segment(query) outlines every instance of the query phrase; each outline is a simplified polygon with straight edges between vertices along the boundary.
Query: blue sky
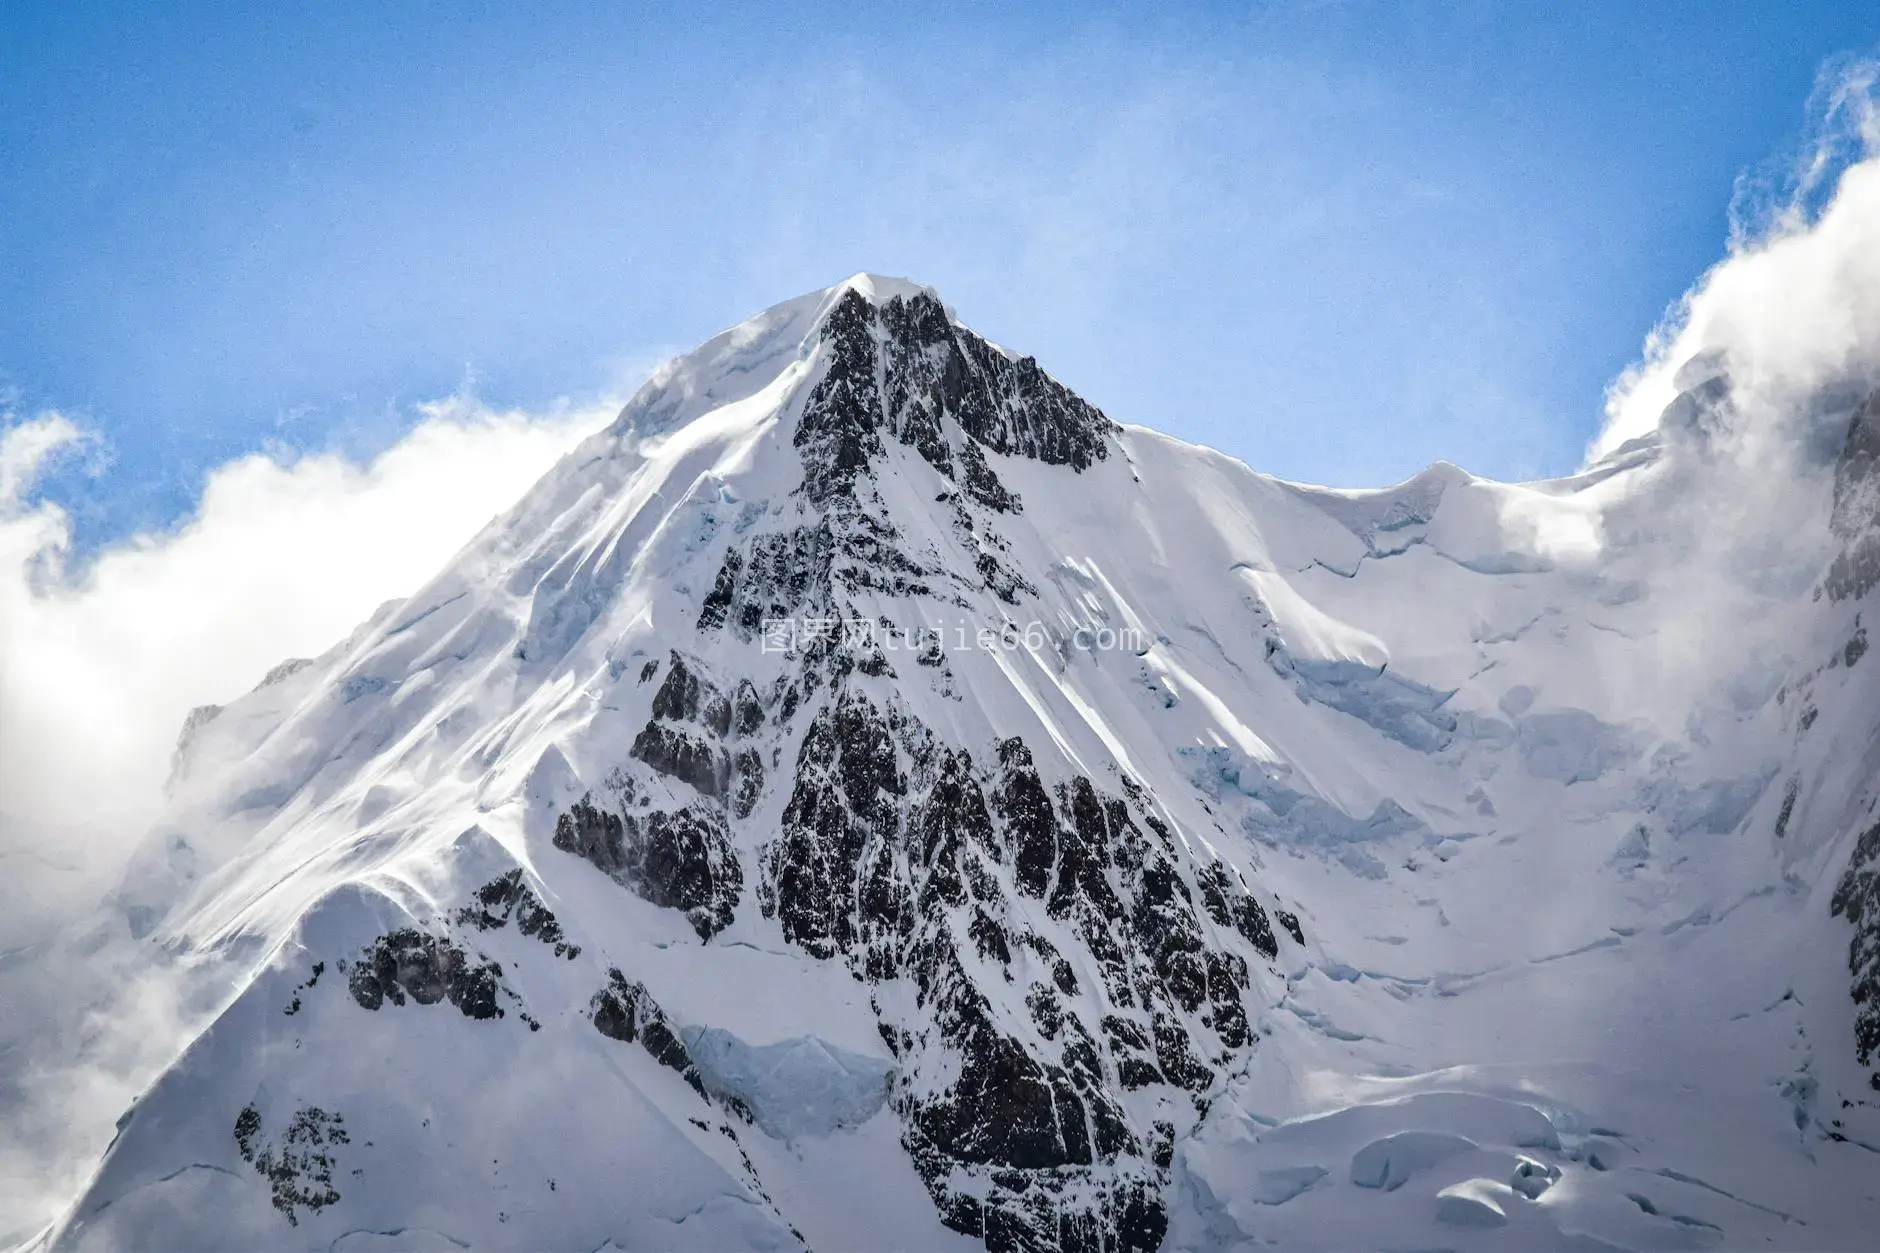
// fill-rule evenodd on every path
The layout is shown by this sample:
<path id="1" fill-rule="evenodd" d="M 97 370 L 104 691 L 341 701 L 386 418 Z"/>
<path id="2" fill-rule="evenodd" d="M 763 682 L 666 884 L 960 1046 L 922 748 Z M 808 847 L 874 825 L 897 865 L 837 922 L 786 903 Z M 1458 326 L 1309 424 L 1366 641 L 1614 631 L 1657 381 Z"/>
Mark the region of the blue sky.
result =
<path id="1" fill-rule="evenodd" d="M 92 454 L 49 480 L 87 546 L 188 514 L 209 468 L 256 447 L 375 453 L 415 421 L 414 405 L 465 385 L 492 403 L 532 406 L 620 390 L 650 364 L 769 304 L 865 268 L 933 283 L 978 330 L 1027 353 L 1114 416 L 1218 446 L 1271 473 L 1349 486 L 1396 480 L 1439 456 L 1500 478 L 1568 471 L 1597 427 L 1603 391 L 1666 308 L 1723 250 L 1734 181 L 1789 151 L 1823 60 L 1875 47 L 1880 9 L 1870 4 L 1291 4 L 1087 6 L 577 6 L 395 2 L 373 7 L 13 3 L 0 8 L 0 383 L 16 416 L 56 406 L 100 433 Z"/>

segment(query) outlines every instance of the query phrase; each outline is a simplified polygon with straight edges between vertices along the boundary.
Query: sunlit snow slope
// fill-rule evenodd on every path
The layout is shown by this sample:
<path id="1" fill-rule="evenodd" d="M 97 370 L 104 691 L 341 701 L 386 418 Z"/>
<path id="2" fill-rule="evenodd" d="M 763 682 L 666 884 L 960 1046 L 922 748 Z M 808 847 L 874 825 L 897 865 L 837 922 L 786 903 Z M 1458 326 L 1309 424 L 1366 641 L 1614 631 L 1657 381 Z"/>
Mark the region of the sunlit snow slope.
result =
<path id="1" fill-rule="evenodd" d="M 973 336 L 923 287 L 862 275 L 766 312 L 676 361 L 433 580 L 320 658 L 284 665 L 249 697 L 193 718 L 178 758 L 176 821 L 154 834 L 120 896 L 125 925 L 190 969 L 239 973 L 238 994 L 130 1112 L 88 1189 L 42 1244 L 49 1249 L 1501 1249 L 1870 1248 L 1880 1227 L 1880 1119 L 1868 1068 L 1880 1046 L 1880 828 L 1874 825 L 1877 705 L 1859 615 L 1880 574 L 1875 401 L 1822 404 L 1823 453 L 1785 464 L 1781 528 L 1715 522 L 1750 472 L 1716 450 L 1731 421 L 1729 378 L 1699 376 L 1657 432 L 1569 480 L 1504 486 L 1442 464 L 1385 491 L 1339 492 L 1271 480 L 1220 454 L 1109 420 L 1023 359 Z"/>

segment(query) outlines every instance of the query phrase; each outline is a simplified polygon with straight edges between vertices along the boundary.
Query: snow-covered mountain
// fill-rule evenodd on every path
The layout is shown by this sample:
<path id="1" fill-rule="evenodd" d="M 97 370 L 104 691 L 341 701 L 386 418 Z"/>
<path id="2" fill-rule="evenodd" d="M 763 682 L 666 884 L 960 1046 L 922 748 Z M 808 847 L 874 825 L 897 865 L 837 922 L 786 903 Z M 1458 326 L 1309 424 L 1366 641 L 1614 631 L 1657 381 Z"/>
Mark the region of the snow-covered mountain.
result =
<path id="1" fill-rule="evenodd" d="M 1363 1249 L 1866 1248 L 1880 1226 L 1880 710 L 1861 664 L 1880 565 L 1880 393 L 1821 396 L 1780 450 L 1744 443 L 1726 363 L 1697 361 L 1659 429 L 1569 479 L 1507 486 L 1441 464 L 1384 491 L 1335 491 L 1272 480 L 1220 454 L 1109 419 L 1025 359 L 966 330 L 927 288 L 865 275 L 768 310 L 663 368 L 624 410 L 422 588 L 319 658 L 285 663 L 241 701 L 192 715 L 175 757 L 175 819 L 152 836 L 118 897 L 126 926 L 233 999 L 130 1111 L 91 1183 L 42 1249 Z"/>

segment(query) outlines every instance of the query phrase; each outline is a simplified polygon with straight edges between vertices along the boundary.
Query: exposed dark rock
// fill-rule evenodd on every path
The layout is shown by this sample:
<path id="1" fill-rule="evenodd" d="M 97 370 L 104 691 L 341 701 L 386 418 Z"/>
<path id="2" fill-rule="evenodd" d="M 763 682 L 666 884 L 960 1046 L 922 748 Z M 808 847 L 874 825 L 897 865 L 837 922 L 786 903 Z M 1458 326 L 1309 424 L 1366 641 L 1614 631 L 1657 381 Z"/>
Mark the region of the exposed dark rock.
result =
<path id="1" fill-rule="evenodd" d="M 987 462 L 984 454 L 976 443 L 963 444 L 960 454 L 961 479 L 967 493 L 975 501 L 998 513 L 1018 513 L 1022 511 L 1022 503 L 1019 497 L 1004 486 Z"/>
<path id="2" fill-rule="evenodd" d="M 741 737 L 753 735 L 763 727 L 765 719 L 764 705 L 755 687 L 747 678 L 740 681 L 734 696 L 734 733 Z"/>
<path id="3" fill-rule="evenodd" d="M 1017 604 L 1021 593 L 1036 594 L 1036 587 L 1013 569 L 1001 563 L 992 552 L 980 551 L 975 560 L 975 567 L 986 587 L 1008 604 Z"/>
<path id="4" fill-rule="evenodd" d="M 1300 922 L 1296 914 L 1283 910 L 1276 910 L 1274 915 L 1280 924 L 1296 943 L 1303 945 L 1305 941 L 1303 930 Z"/>
<path id="5" fill-rule="evenodd" d="M 1217 925 L 1231 926 L 1269 961 L 1277 957 L 1278 945 L 1265 911 L 1240 883 L 1237 876 L 1218 860 L 1202 870 L 1197 877 L 1208 913 Z M 1298 926 L 1295 918 L 1289 930 Z"/>
<path id="6" fill-rule="evenodd" d="M 234 1134 L 240 1153 L 244 1160 L 252 1162 L 257 1152 L 255 1140 L 262 1126 L 260 1114 L 254 1106 L 250 1105 L 243 1108 L 238 1115 L 234 1127 Z"/>
<path id="7" fill-rule="evenodd" d="M 1777 839 L 1785 838 L 1798 800 L 1801 780 L 1799 776 L 1793 776 L 1788 782 L 1785 788 L 1782 804 L 1774 828 L 1774 833 Z"/>
<path id="8" fill-rule="evenodd" d="M 1204 938 L 1197 921 L 1190 893 L 1168 857 L 1152 852 L 1146 861 L 1134 866 L 1137 882 L 1131 924 L 1138 942 L 1178 1004 L 1185 1010 L 1193 1012 L 1207 999 L 1207 987 Z"/>
<path id="9" fill-rule="evenodd" d="M 1207 895 L 1172 829 L 1148 810 L 1148 793 L 1133 787 L 1140 821 L 1128 800 L 1102 795 L 1087 777 L 1073 779 L 1053 798 L 1019 739 L 998 745 L 996 768 L 982 775 L 968 754 L 938 744 L 927 730 L 837 677 L 834 690 L 804 733 L 781 833 L 760 854 L 759 901 L 790 942 L 821 958 L 843 958 L 865 982 L 904 978 L 915 986 L 916 1014 L 879 1024 L 908 1081 L 894 1098 L 907 1145 L 946 1223 L 986 1239 L 989 1248 L 1125 1247 L 1130 1240 L 1159 1240 L 1165 1219 L 1159 1198 L 1165 1177 L 1108 1085 L 1205 1093 L 1215 1081 L 1214 1057 L 1226 1063 L 1254 1042 L 1245 1006 L 1248 960 L 1216 944 L 1203 921 Z M 1020 951 L 1035 953 L 1057 986 L 1033 982 L 1023 1000 L 1038 1034 L 1020 1039 L 1002 1025 L 978 979 L 1011 980 Z M 1211 880 L 1225 933 L 1269 958 L 1277 948 L 1264 912 L 1234 877 Z M 1012 922 L 1024 896 L 1044 900 L 1104 976 L 1101 992 L 1083 993 L 1071 962 L 1047 939 Z M 1080 1017 L 1084 994 L 1129 1010 L 1106 1017 L 1100 1041 Z M 1010 863 L 1019 898 L 995 869 Z M 933 1087 L 917 1080 L 931 1065 L 943 1078 Z"/>
<path id="10" fill-rule="evenodd" d="M 695 806 L 672 813 L 654 812 L 645 819 L 642 839 L 628 843 L 624 878 L 641 896 L 655 905 L 683 910 L 702 939 L 707 939 L 730 923 L 744 882 L 741 867 L 720 819 L 711 810 Z"/>
<path id="11" fill-rule="evenodd" d="M 1093 1052 L 1085 1059 L 1072 1058 L 1070 1049 L 1057 1065 L 1034 1056 L 995 1024 L 990 1004 L 964 971 L 948 936 L 936 927 L 926 932 L 911 961 L 919 1002 L 931 1023 L 916 1034 L 930 1046 L 940 1045 L 960 1059 L 956 1077 L 937 1096 L 903 1102 L 912 1142 L 953 1162 L 1031 1171 L 1091 1163 L 1120 1153 L 1129 1139 L 1120 1114 L 1103 1088 Z M 1092 1144 L 1090 1125 L 1098 1126 L 1100 1142 Z M 1060 1029 L 1071 1028 L 1074 1019 L 1062 1018 Z"/>
<path id="12" fill-rule="evenodd" d="M 653 697 L 650 720 L 636 737 L 629 754 L 661 774 L 687 783 L 703 796 L 726 803 L 738 819 L 749 816 L 761 796 L 765 776 L 760 754 L 753 747 L 733 751 L 724 745 L 726 738 L 750 734 L 763 726 L 763 707 L 752 684 L 744 679 L 730 698 L 676 651 L 671 654 L 667 677 Z"/>
<path id="13" fill-rule="evenodd" d="M 513 920 L 521 934 L 537 939 L 553 948 L 557 955 L 572 960 L 580 955 L 580 946 L 568 943 L 558 920 L 523 881 L 523 871 L 518 868 L 485 884 L 475 893 L 471 904 L 459 909 L 455 917 L 456 924 L 484 931 L 502 928 Z"/>
<path id="14" fill-rule="evenodd" d="M 619 878 L 627 863 L 624 821 L 618 813 L 595 806 L 590 794 L 578 801 L 566 812 L 559 816 L 552 842 L 557 849 L 580 856 L 611 877 Z"/>
<path id="15" fill-rule="evenodd" d="M 1043 984 L 1034 983 L 1027 993 L 1026 1004 L 1039 1031 L 1047 1040 L 1056 1040 L 1065 1023 L 1065 1010 L 1062 1002 L 1054 990 Z"/>
<path id="16" fill-rule="evenodd" d="M 1042 898 L 1048 890 L 1057 854 L 1058 821 L 1047 792 L 1035 769 L 1029 749 L 1015 736 L 998 746 L 1002 776 L 991 800 L 1003 823 L 1007 839 L 1014 851 L 1014 865 L 1019 888 L 1031 896 Z"/>
<path id="17" fill-rule="evenodd" d="M 1848 966 L 1853 979 L 1851 994 L 1856 1006 L 1855 1023 L 1855 1046 L 1859 1065 L 1869 1066 L 1880 1051 L 1880 822 L 1860 834 L 1845 871 L 1831 898 L 1832 915 L 1845 917 L 1856 930 L 1849 947 Z"/>
<path id="18" fill-rule="evenodd" d="M 240 1156 L 270 1183 L 272 1205 L 297 1227 L 300 1207 L 314 1214 L 342 1199 L 333 1182 L 334 1160 L 331 1150 L 351 1142 L 342 1116 L 310 1105 L 297 1111 L 277 1145 L 262 1138 L 263 1120 L 259 1110 L 252 1104 L 244 1107 L 235 1119 L 234 1134 Z"/>
<path id="19" fill-rule="evenodd" d="M 1028 457 L 1081 470 L 1107 457 L 1111 421 L 1044 374 L 1031 359 L 1014 362 L 950 320 L 930 296 L 896 297 L 879 308 L 853 290 L 839 298 L 821 327 L 826 366 L 806 399 L 792 438 L 803 462 L 802 497 L 823 515 L 818 522 L 781 533 L 765 533 L 729 550 L 699 611 L 701 631 L 733 624 L 748 637 L 767 620 L 782 620 L 806 608 L 827 608 L 834 588 L 906 596 L 930 594 L 935 580 L 963 577 L 932 568 L 907 553 L 873 490 L 874 466 L 885 456 L 888 437 L 914 448 L 941 476 L 961 483 L 965 498 L 992 515 L 1017 513 L 1022 502 L 1000 480 L 986 452 Z M 1011 603 L 1036 588 L 997 555 L 1004 541 L 973 529 L 969 515 L 965 526 L 977 551 L 973 568 L 980 584 Z"/>
<path id="20" fill-rule="evenodd" d="M 1211 950 L 1206 954 L 1208 995 L 1212 1003 L 1214 1031 L 1225 1048 L 1236 1051 L 1252 1044 L 1252 1032 L 1246 1013 L 1242 995 L 1249 985 L 1247 965 L 1238 954 Z"/>
<path id="21" fill-rule="evenodd" d="M 735 599 L 738 577 L 743 568 L 744 558 L 740 549 L 735 546 L 728 549 L 713 586 L 702 603 L 697 628 L 701 632 L 720 628 L 725 624 Z M 655 660 L 642 673 L 642 683 L 650 679 L 658 664 Z"/>
<path id="22" fill-rule="evenodd" d="M 325 961 L 313 963 L 309 978 L 295 987 L 290 1004 L 284 1010 L 284 1016 L 292 1016 L 298 1014 L 303 1006 L 301 992 L 315 987 L 325 970 Z"/>
<path id="23" fill-rule="evenodd" d="M 402 928 L 380 937 L 352 964 L 348 987 L 358 1005 L 374 1011 L 387 1001 L 402 1007 L 408 998 L 420 1005 L 432 1005 L 447 999 L 466 1016 L 475 1019 L 501 1018 L 505 1013 L 496 1000 L 504 977 L 501 965 L 492 961 L 477 962 L 447 938 L 442 938 L 411 928 Z"/>
<path id="24" fill-rule="evenodd" d="M 1078 776 L 1060 798 L 1072 821 L 1059 830 L 1057 875 L 1048 896 L 1048 908 L 1053 917 L 1067 918 L 1079 912 L 1094 913 L 1107 923 L 1115 924 L 1123 919 L 1123 909 L 1105 872 L 1111 864 L 1108 818 L 1103 802 L 1088 779 Z"/>
<path id="25" fill-rule="evenodd" d="M 706 1096 L 704 1084 L 683 1043 L 672 1028 L 663 1011 L 641 984 L 627 979 L 618 968 L 609 970 L 609 983 L 590 1000 L 590 1015 L 596 1029 L 609 1038 L 625 1043 L 639 1043 L 644 1050 L 662 1065 L 674 1070 L 701 1096 Z"/>
<path id="26" fill-rule="evenodd" d="M 709 939 L 731 923 L 744 883 L 743 870 L 719 812 L 713 807 L 692 804 L 676 811 L 629 812 L 623 815 L 594 805 L 591 797 L 584 797 L 558 818 L 553 846 L 582 858 L 655 906 L 682 910 L 701 939 Z"/>
<path id="27" fill-rule="evenodd" d="M 781 836 L 763 849 L 763 879 L 759 897 L 765 913 L 779 918 L 786 938 L 819 957 L 833 957 L 852 948 L 861 935 L 858 922 L 863 876 L 862 855 L 871 835 L 897 830 L 899 801 L 905 792 L 890 728 L 882 714 L 863 693 L 845 692 L 833 708 L 826 707 L 808 727 L 800 747 L 795 785 L 783 816 Z M 879 895 L 872 898 L 871 916 L 878 925 L 894 926 L 901 906 Z"/>
<path id="28" fill-rule="evenodd" d="M 1104 1034 L 1118 1069 L 1119 1077 L 1124 1087 L 1132 1090 L 1165 1082 L 1164 1077 L 1154 1064 L 1151 1043 L 1146 1033 L 1132 1020 L 1110 1014 L 1101 1021 Z"/>
<path id="29" fill-rule="evenodd" d="M 670 654 L 671 664 L 667 671 L 667 676 L 655 693 L 650 711 L 654 718 L 669 718 L 680 721 L 696 721 L 700 706 L 701 686 L 699 678 L 686 664 L 682 656 L 675 651 Z"/>
<path id="30" fill-rule="evenodd" d="M 968 899 L 963 863 L 991 853 L 994 843 L 992 821 L 985 798 L 973 776 L 970 756 L 948 750 L 942 752 L 938 778 L 933 782 L 914 822 L 915 847 L 926 876 L 919 897 L 919 907 L 924 913 L 939 904 L 960 905 Z"/>
<path id="31" fill-rule="evenodd" d="M 761 752 L 753 747 L 744 747 L 736 751 L 732 758 L 728 801 L 733 814 L 740 819 L 749 817 L 761 799 L 765 778 Z"/>
<path id="32" fill-rule="evenodd" d="M 1193 1054 L 1191 1037 L 1174 1015 L 1157 1013 L 1152 1030 L 1158 1064 L 1170 1081 L 1197 1093 L 1205 1091 L 1213 1081 L 1214 1073 Z"/>
<path id="33" fill-rule="evenodd" d="M 756 636 L 766 620 L 789 619 L 814 607 L 826 607 L 832 583 L 832 568 L 840 548 L 831 517 L 779 532 L 764 532 L 751 537 L 742 548 L 736 545 L 728 549 L 713 586 L 703 602 L 698 627 L 703 632 L 731 625 L 744 639 Z"/>
<path id="34" fill-rule="evenodd" d="M 1153 1126 L 1153 1134 L 1151 1142 L 1151 1158 L 1159 1168 L 1166 1169 L 1172 1163 L 1175 1129 L 1173 1123 L 1163 1120 L 1157 1120 Z"/>
<path id="35" fill-rule="evenodd" d="M 1147 1253 L 1160 1247 L 1168 1223 L 1157 1174 L 1145 1161 L 1143 1170 L 1103 1179 L 1090 1168 L 1069 1167 L 1043 1176 L 1004 1172 L 983 1182 L 984 1198 L 962 1193 L 947 1193 L 938 1201 L 942 1222 L 951 1229 L 984 1241 L 989 1253 Z M 931 1154 L 915 1158 L 924 1179 L 936 1176 L 947 1159 Z"/>
<path id="36" fill-rule="evenodd" d="M 636 737 L 630 749 L 630 755 L 660 773 L 687 783 L 704 796 L 724 800 L 730 788 L 731 761 L 728 751 L 700 735 L 655 721 L 648 723 Z"/>
<path id="37" fill-rule="evenodd" d="M 946 576 L 945 572 L 927 566 L 900 548 L 901 534 L 879 509 L 878 500 L 867 508 L 845 502 L 836 509 L 830 522 L 838 562 L 831 563 L 831 583 L 850 592 L 870 591 L 885 597 L 906 598 L 933 594 L 932 580 Z"/>
<path id="38" fill-rule="evenodd" d="M 969 930 L 982 959 L 1004 966 L 1010 966 L 1012 957 L 1003 926 L 982 909 L 976 909 Z"/>
<path id="39" fill-rule="evenodd" d="M 880 307 L 877 321 L 883 333 L 883 371 L 889 427 L 936 466 L 943 464 L 939 440 L 942 413 L 976 444 L 997 453 L 1030 458 L 1082 471 L 1109 454 L 1104 438 L 1114 427 L 1107 418 L 1046 375 L 1031 357 L 1014 361 L 968 330 L 954 325 L 937 299 L 924 293 L 895 298 Z M 964 476 L 971 491 L 971 471 Z"/>
<path id="40" fill-rule="evenodd" d="M 885 451 L 881 440 L 882 402 L 877 380 L 874 307 L 859 292 L 849 291 L 837 303 L 824 322 L 821 335 L 830 355 L 825 375 L 810 394 L 793 438 L 802 455 L 805 471 L 803 490 L 812 502 L 821 506 L 853 493 L 856 481 Z"/>

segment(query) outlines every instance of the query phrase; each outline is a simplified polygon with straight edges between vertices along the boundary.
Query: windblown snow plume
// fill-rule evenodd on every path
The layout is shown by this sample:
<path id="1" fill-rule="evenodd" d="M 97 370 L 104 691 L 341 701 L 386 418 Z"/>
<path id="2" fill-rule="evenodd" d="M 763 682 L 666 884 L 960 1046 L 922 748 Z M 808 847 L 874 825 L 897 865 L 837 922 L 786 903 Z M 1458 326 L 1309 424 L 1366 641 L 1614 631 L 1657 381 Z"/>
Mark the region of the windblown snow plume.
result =
<path id="1" fill-rule="evenodd" d="M 1646 360 L 1618 381 L 1609 399 L 1607 424 L 1591 450 L 1596 458 L 1657 429 L 1667 407 L 1706 375 L 1729 378 L 1734 402 L 1746 411 L 1737 432 L 1751 456 L 1791 453 L 1796 444 L 1832 443 L 1833 429 L 1799 429 L 1823 403 L 1864 395 L 1880 382 L 1880 122 L 1880 65 L 1867 61 L 1829 66 L 1816 92 L 1813 135 L 1789 170 L 1742 185 L 1730 253 L 1687 294 L 1647 345 Z"/>

